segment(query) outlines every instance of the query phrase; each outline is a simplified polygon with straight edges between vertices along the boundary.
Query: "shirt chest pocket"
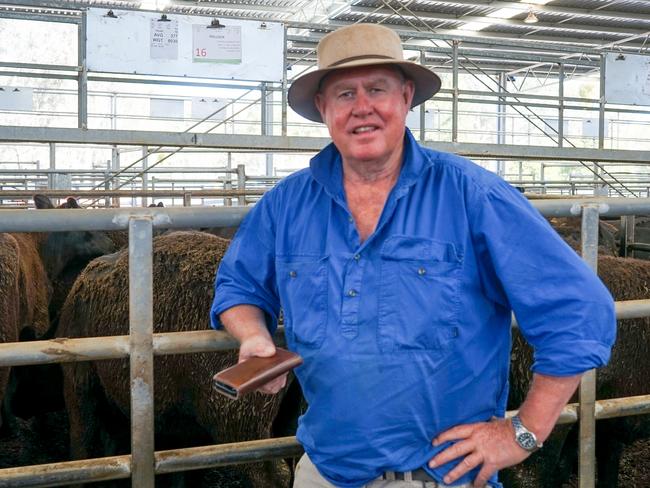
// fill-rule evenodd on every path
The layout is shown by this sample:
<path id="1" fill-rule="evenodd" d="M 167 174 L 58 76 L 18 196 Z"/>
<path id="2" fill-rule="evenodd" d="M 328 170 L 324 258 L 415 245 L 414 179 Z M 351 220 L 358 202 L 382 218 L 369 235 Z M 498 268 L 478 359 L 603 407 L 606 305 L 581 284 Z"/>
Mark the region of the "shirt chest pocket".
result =
<path id="1" fill-rule="evenodd" d="M 277 281 L 284 317 L 285 333 L 290 344 L 294 343 L 312 348 L 319 348 L 324 340 L 327 318 L 327 279 L 328 261 L 327 257 L 293 255 L 277 257 L 276 262 Z"/>
<path id="2" fill-rule="evenodd" d="M 393 236 L 384 243 L 381 250 L 378 331 L 379 348 L 384 352 L 399 350 L 443 350 L 459 335 L 458 320 L 460 302 L 459 298 L 460 274 L 462 267 L 462 254 L 453 244 L 431 239 L 402 236 Z"/>

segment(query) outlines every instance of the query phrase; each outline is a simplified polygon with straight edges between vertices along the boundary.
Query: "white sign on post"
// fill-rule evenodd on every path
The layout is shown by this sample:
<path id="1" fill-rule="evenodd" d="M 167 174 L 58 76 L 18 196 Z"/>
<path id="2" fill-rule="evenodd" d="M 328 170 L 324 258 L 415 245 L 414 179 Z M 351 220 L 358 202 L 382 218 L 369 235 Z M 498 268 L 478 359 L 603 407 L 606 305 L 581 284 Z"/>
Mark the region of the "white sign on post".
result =
<path id="1" fill-rule="evenodd" d="M 605 81 L 605 98 L 607 103 L 638 105 L 650 106 L 650 56 L 618 53 L 607 53 L 606 58 Z"/>
<path id="2" fill-rule="evenodd" d="M 93 72 L 198 77 L 212 79 L 281 82 L 283 78 L 284 63 L 283 56 L 285 28 L 281 23 L 234 19 L 210 19 L 203 16 L 112 9 L 112 15 L 108 16 L 106 8 L 89 8 L 86 45 L 88 70 Z"/>
<path id="3" fill-rule="evenodd" d="M 150 21 L 150 55 L 151 59 L 155 59 L 178 60 L 178 21 L 174 20 L 152 19 Z"/>
<path id="4" fill-rule="evenodd" d="M 240 26 L 222 26 L 218 28 L 214 28 L 210 26 L 198 25 L 193 25 L 193 62 L 229 64 L 242 64 L 242 38 Z"/>

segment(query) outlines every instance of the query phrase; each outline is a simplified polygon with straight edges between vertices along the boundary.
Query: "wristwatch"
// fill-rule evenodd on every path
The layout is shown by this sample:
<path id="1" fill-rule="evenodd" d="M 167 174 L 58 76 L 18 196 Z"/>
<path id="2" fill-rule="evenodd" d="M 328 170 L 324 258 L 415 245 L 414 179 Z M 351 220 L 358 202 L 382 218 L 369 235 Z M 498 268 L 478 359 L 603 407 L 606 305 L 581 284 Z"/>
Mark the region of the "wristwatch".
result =
<path id="1" fill-rule="evenodd" d="M 516 415 L 511 418 L 511 421 L 515 431 L 515 440 L 520 447 L 529 452 L 534 452 L 543 446 L 543 443 L 538 443 L 536 436 L 523 425 L 519 416 Z"/>

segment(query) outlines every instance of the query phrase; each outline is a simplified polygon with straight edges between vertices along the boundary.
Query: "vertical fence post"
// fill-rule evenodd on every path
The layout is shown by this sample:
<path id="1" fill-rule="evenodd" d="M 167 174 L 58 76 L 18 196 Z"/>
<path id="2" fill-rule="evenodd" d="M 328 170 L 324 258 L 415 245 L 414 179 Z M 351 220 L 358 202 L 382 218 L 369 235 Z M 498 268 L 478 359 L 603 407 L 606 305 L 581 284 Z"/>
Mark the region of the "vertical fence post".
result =
<path id="1" fill-rule="evenodd" d="M 245 169 L 245 165 L 241 164 L 237 164 L 237 189 L 241 191 L 245 191 L 246 182 Z M 245 206 L 246 202 L 245 195 L 238 196 L 238 206 Z"/>
<path id="2" fill-rule="evenodd" d="M 148 167 L 148 159 L 149 151 L 148 146 L 144 145 L 141 150 L 142 152 L 142 178 L 141 182 L 142 186 L 142 190 L 148 190 L 148 175 L 147 171 Z M 141 207 L 148 207 L 148 198 L 144 196 L 141 199 Z"/>
<path id="3" fill-rule="evenodd" d="M 420 142 L 424 143 L 426 136 L 426 101 L 420 105 L 420 111 L 419 115 L 420 123 L 419 138 Z M 424 51 L 420 51 L 420 65 L 426 68 L 426 55 Z"/>
<path id="4" fill-rule="evenodd" d="M 565 82 L 565 67 L 564 63 L 559 63 L 558 84 L 558 147 L 564 147 L 564 118 L 565 96 L 564 92 Z"/>
<path id="5" fill-rule="evenodd" d="M 87 12 L 82 10 L 81 18 L 81 22 L 78 27 L 78 63 L 80 70 L 78 74 L 78 128 L 83 129 L 88 129 L 88 77 L 86 51 L 87 19 Z"/>
<path id="6" fill-rule="evenodd" d="M 595 488 L 595 435 L 596 427 L 595 423 L 596 377 L 596 369 L 586 372 L 582 378 L 580 387 L 579 424 L 579 488 Z M 587 204 L 582 206 L 582 227 L 581 231 L 582 249 L 582 257 L 594 272 L 597 272 L 597 262 L 599 219 L 599 206 L 595 204 Z"/>
<path id="7" fill-rule="evenodd" d="M 134 217 L 129 220 L 129 307 L 130 329 L 131 418 L 132 488 L 154 488 L 154 437 L 153 380 L 153 304 L 152 291 L 153 275 L 152 238 L 153 222 L 151 217 Z"/>
<path id="8" fill-rule="evenodd" d="M 285 24 L 283 27 L 283 67 L 281 87 L 281 136 L 287 136 L 287 92 L 288 88 L 287 71 L 288 67 L 287 56 L 287 27 Z"/>
<path id="9" fill-rule="evenodd" d="M 604 149 L 605 135 L 605 106 L 606 90 L 605 92 L 606 84 L 606 54 L 602 54 L 600 61 L 600 72 L 599 95 L 599 107 L 598 130 L 598 149 Z"/>

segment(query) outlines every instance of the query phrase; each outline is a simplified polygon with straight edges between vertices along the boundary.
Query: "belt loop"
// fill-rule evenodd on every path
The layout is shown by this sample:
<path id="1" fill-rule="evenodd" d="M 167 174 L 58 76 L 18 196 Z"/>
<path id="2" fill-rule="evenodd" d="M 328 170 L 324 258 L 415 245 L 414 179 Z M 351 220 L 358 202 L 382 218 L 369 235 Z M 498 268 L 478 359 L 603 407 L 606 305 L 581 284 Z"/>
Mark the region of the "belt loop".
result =
<path id="1" fill-rule="evenodd" d="M 413 481 L 412 471 L 407 471 L 403 473 L 404 477 L 404 481 L 409 481 L 407 482 Z"/>
<path id="2" fill-rule="evenodd" d="M 395 473 L 396 472 L 390 471 L 386 471 L 385 474 L 385 479 L 389 481 L 394 481 L 396 480 Z"/>

